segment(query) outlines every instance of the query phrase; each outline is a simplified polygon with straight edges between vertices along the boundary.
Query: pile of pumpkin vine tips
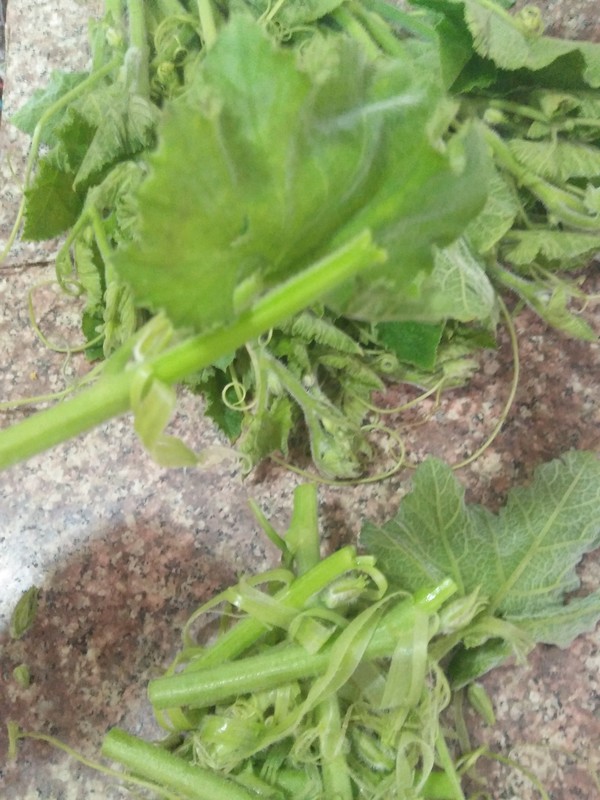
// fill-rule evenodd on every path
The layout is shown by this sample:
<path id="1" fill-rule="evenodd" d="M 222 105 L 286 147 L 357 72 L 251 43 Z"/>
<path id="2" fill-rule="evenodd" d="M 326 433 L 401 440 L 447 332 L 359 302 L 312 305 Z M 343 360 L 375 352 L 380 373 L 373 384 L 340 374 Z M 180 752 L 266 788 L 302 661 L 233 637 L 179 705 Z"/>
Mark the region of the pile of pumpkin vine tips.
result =
<path id="1" fill-rule="evenodd" d="M 32 136 L 23 201 L 11 240 L 65 239 L 56 259 L 56 282 L 81 306 L 83 341 L 68 348 L 83 350 L 96 366 L 57 411 L 0 437 L 0 464 L 9 465 L 122 412 L 133 411 L 136 430 L 148 451 L 163 465 L 198 465 L 204 457 L 163 432 L 177 401 L 173 387 L 184 383 L 204 398 L 199 406 L 230 439 L 247 469 L 274 453 L 286 459 L 295 445 L 308 443 L 310 461 L 323 480 L 356 480 L 371 473 L 382 420 L 371 398 L 391 384 L 412 384 L 431 394 L 469 381 L 482 348 L 495 346 L 501 316 L 511 323 L 500 297 L 507 292 L 566 334 L 594 341 L 595 333 L 573 305 L 586 303 L 581 272 L 600 244 L 600 45 L 545 37 L 540 13 L 530 7 L 511 15 L 502 4 L 470 0 L 417 0 L 404 11 L 382 0 L 313 0 L 306 2 L 151 0 L 109 0 L 102 19 L 90 23 L 91 69 L 83 72 L 59 72 L 8 120 Z"/>
<path id="2" fill-rule="evenodd" d="M 515 14 L 491 0 L 415 0 L 403 9 L 382 0 L 146 0 L 106 0 L 105 15 L 90 24 L 91 68 L 84 72 L 58 72 L 9 120 L 32 137 L 22 206 L 10 241 L 64 238 L 55 262 L 58 286 L 82 306 L 82 350 L 96 366 L 65 400 L 0 433 L 0 466 L 8 466 L 123 412 L 133 411 L 135 429 L 147 450 L 164 466 L 190 466 L 205 458 L 165 432 L 181 383 L 203 396 L 203 407 L 251 467 L 275 452 L 287 457 L 295 441 L 305 440 L 321 480 L 358 480 L 374 461 L 372 396 L 391 384 L 408 383 L 431 393 L 469 381 L 481 347 L 494 347 L 501 318 L 514 331 L 503 297 L 508 293 L 564 333 L 593 342 L 597 336 L 571 302 L 586 303 L 583 270 L 600 247 L 600 45 L 545 37 L 540 13 L 530 6 Z M 537 642 L 566 647 L 600 619 L 600 592 L 573 597 L 580 558 L 600 545 L 600 463 L 594 454 L 573 452 L 539 468 L 530 486 L 513 490 L 499 515 L 468 504 L 449 467 L 432 458 L 420 465 L 395 517 L 382 527 L 365 522 L 359 543 L 321 558 L 314 484 L 297 489 L 290 529 L 281 537 L 257 508 L 261 528 L 281 549 L 281 567 L 240 581 L 198 609 L 185 628 L 181 650 L 166 673 L 150 682 L 148 696 L 167 738 L 152 744 L 116 728 L 107 734 L 102 751 L 125 770 L 100 769 L 153 796 L 199 800 L 355 800 L 439 798 L 464 800 L 467 785 L 483 797 L 475 762 L 492 753 L 470 745 L 462 709 L 467 700 L 491 722 L 494 714 L 479 678 L 509 657 L 522 661 Z M 23 738 L 53 739 L 9 724 L 12 753 Z M 211 641 L 196 627 L 216 614 L 222 624 Z"/>
<path id="3" fill-rule="evenodd" d="M 594 628 L 600 618 L 600 590 L 569 597 L 579 584 L 576 568 L 583 555 L 600 545 L 600 462 L 594 453 L 574 452 L 538 468 L 530 487 L 513 489 L 498 515 L 464 502 L 464 491 L 446 463 L 430 458 L 416 471 L 412 489 L 402 500 L 396 516 L 384 525 L 364 524 L 360 538 L 361 554 L 350 544 L 322 558 L 315 484 L 298 486 L 288 532 L 282 537 L 256 506 L 254 510 L 264 532 L 281 550 L 281 566 L 261 574 L 245 577 L 201 606 L 184 625 L 181 649 L 164 674 L 151 680 L 147 692 L 157 721 L 167 732 L 161 741 L 151 742 L 115 727 L 104 738 L 102 753 L 125 771 L 83 759 L 85 763 L 132 787 L 150 789 L 153 797 L 223 800 L 340 800 L 397 798 L 465 800 L 467 787 L 484 797 L 487 788 L 476 767 L 482 758 L 507 758 L 470 742 L 464 715 L 468 703 L 491 725 L 494 721 L 493 703 L 478 678 L 510 658 L 522 661 L 537 642 L 567 647 L 577 635 Z M 19 740 L 29 738 L 45 740 L 78 757 L 69 747 L 43 733 L 26 732 L 10 722 L 11 754 L 16 755 Z M 13 627 L 21 637 L 31 624 L 32 594 L 28 593 L 17 608 Z M 535 775 L 523 770 L 544 797 L 549 797 Z"/>

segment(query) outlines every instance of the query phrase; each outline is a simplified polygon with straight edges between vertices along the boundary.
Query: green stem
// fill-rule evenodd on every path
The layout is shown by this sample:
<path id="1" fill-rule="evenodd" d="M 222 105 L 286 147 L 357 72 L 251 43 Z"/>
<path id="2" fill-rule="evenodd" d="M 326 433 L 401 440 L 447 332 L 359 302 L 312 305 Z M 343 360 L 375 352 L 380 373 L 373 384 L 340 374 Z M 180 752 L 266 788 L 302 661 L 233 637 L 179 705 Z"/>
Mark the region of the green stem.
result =
<path id="1" fill-rule="evenodd" d="M 294 798 L 299 796 L 304 797 L 316 797 L 315 793 L 309 795 L 308 791 L 311 787 L 311 781 L 310 774 L 306 771 L 300 768 L 294 769 L 283 767 L 278 770 L 276 782 L 278 787 L 282 788 L 287 793 L 286 797 Z"/>
<path id="2" fill-rule="evenodd" d="M 368 10 L 395 26 L 410 33 L 416 37 L 426 41 L 437 42 L 437 35 L 435 29 L 426 22 L 424 18 L 420 19 L 418 13 L 404 11 L 391 4 L 388 0 L 361 0 L 361 5 Z"/>
<path id="3" fill-rule="evenodd" d="M 327 558 L 321 560 L 312 568 L 274 596 L 282 603 L 292 608 L 301 609 L 316 595 L 332 582 L 345 573 L 357 568 L 356 549 L 350 545 L 335 552 Z M 253 618 L 246 618 L 217 639 L 213 646 L 189 664 L 186 671 L 191 672 L 218 665 L 223 662 L 232 660 L 250 648 L 268 628 L 258 620 Z"/>
<path id="4" fill-rule="evenodd" d="M 318 500 L 316 484 L 303 484 L 295 488 L 292 518 L 286 536 L 286 541 L 289 551 L 293 554 L 296 574 L 301 577 L 320 564 L 320 543 L 318 523 Z"/>
<path id="5" fill-rule="evenodd" d="M 254 308 L 240 315 L 234 323 L 217 331 L 191 338 L 152 361 L 154 376 L 169 383 L 174 383 L 210 364 L 219 357 L 229 354 L 248 341 L 255 339 L 279 323 L 311 305 L 345 281 L 375 263 L 382 263 L 386 257 L 385 252 L 374 245 L 369 231 L 364 231 L 345 245 L 274 289 L 255 304 Z"/>
<path id="6" fill-rule="evenodd" d="M 138 776 L 130 775 L 125 776 L 122 772 L 110 768 L 101 763 L 88 758 L 55 737 L 41 733 L 20 731 L 15 723 L 9 721 L 7 725 L 9 742 L 8 754 L 9 758 L 16 757 L 15 747 L 20 739 L 27 739 L 44 742 L 63 752 L 71 759 L 78 762 L 84 766 L 110 778 L 114 781 L 122 781 L 128 784 L 130 788 L 134 786 L 159 793 L 163 800 L 181 800 L 180 795 L 176 795 Z"/>
<path id="7" fill-rule="evenodd" d="M 224 778 L 216 773 L 184 760 L 158 746 L 139 739 L 115 727 L 105 737 L 102 746 L 102 752 L 104 756 L 121 764 L 134 774 L 157 784 L 161 789 L 172 790 L 187 800 L 256 800 L 256 795 L 248 791 L 235 781 Z"/>
<path id="8" fill-rule="evenodd" d="M 128 0 L 129 34 L 129 45 L 139 53 L 139 61 L 136 66 L 135 77 L 135 89 L 137 93 L 145 98 L 150 98 L 150 86 L 149 67 L 150 53 L 146 20 L 145 0 Z"/>
<path id="9" fill-rule="evenodd" d="M 188 14 L 187 10 L 183 4 L 177 0 L 151 0 L 151 4 L 156 12 L 159 23 L 169 17 L 186 17 Z"/>
<path id="10" fill-rule="evenodd" d="M 365 231 L 345 245 L 273 290 L 228 326 L 206 334 L 200 334 L 184 341 L 146 362 L 143 367 L 152 371 L 154 377 L 169 384 L 174 384 L 228 354 L 314 302 L 360 271 L 385 258 L 385 254 L 372 243 L 370 232 Z M 135 375 L 135 369 L 115 374 L 105 374 L 93 387 L 66 401 L 36 414 L 20 423 L 0 432 L 0 469 L 19 462 L 71 438 L 127 411 L 131 407 L 130 394 Z M 113 358 L 122 358 L 118 350 Z"/>
<path id="11" fill-rule="evenodd" d="M 238 661 L 224 663 L 212 668 L 195 672 L 181 673 L 156 679 L 150 682 L 148 689 L 149 698 L 156 710 L 189 705 L 198 708 L 211 706 L 240 695 L 274 688 L 274 687 L 324 674 L 330 664 L 331 650 L 335 642 L 314 654 L 309 653 L 300 645 L 289 645 L 283 649 L 254 656 Z M 399 602 L 386 614 L 377 626 L 365 651 L 364 659 L 369 660 L 391 656 L 397 644 L 398 634 L 411 616 L 415 606 L 429 614 L 434 614 L 456 590 L 455 584 L 449 578 L 432 590 Z"/>
<path id="12" fill-rule="evenodd" d="M 211 0 L 198 0 L 198 10 L 203 43 L 206 49 L 210 49 L 216 41 L 217 35 L 217 31 L 215 19 L 211 3 Z"/>
<path id="13" fill-rule="evenodd" d="M 369 33 L 365 28 L 361 20 L 357 19 L 345 6 L 338 6 L 335 10 L 331 12 L 331 16 L 342 29 L 350 36 L 362 45 L 369 56 L 376 58 L 380 56 L 381 52 L 378 45 L 374 42 Z"/>
<path id="14" fill-rule="evenodd" d="M 403 42 L 396 36 L 391 28 L 378 13 L 374 13 L 365 8 L 362 2 L 352 2 L 349 6 L 353 15 L 369 34 L 380 50 L 387 55 L 396 56 L 405 56 L 406 50 Z"/>
<path id="15" fill-rule="evenodd" d="M 124 0 L 105 0 L 104 7 L 104 17 L 112 17 L 115 22 L 116 22 L 122 19 L 125 7 L 125 3 Z"/>
<path id="16" fill-rule="evenodd" d="M 528 119 L 533 120 L 549 125 L 552 124 L 547 115 L 543 112 L 530 106 L 511 101 L 500 99 L 494 99 L 489 101 L 487 100 L 483 101 L 487 107 L 495 109 Z"/>
<path id="17" fill-rule="evenodd" d="M 349 769 L 341 743 L 343 739 L 341 718 L 338 698 L 336 694 L 332 694 L 320 702 L 315 709 L 315 713 L 319 726 L 319 735 L 322 779 L 325 797 L 337 800 L 352 800 L 353 796 L 352 785 Z"/>
<path id="18" fill-rule="evenodd" d="M 456 770 L 443 733 L 440 726 L 438 730 L 436 741 L 436 749 L 438 758 L 441 766 L 448 780 L 449 784 L 448 788 L 453 792 L 446 796 L 454 800 L 466 800 L 462 788 L 460 778 Z"/>

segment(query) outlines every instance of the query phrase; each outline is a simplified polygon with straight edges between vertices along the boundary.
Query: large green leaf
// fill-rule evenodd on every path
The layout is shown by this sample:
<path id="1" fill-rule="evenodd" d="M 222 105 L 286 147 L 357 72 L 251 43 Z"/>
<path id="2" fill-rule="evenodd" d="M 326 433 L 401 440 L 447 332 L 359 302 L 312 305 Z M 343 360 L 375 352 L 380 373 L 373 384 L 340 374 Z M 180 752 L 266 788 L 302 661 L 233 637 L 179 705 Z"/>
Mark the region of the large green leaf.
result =
<path id="1" fill-rule="evenodd" d="M 487 612 L 520 622 L 544 617 L 546 626 L 550 626 L 547 611 L 562 605 L 566 594 L 581 585 L 575 569 L 583 555 L 600 545 L 600 462 L 594 453 L 571 451 L 561 458 L 539 467 L 530 486 L 511 490 L 506 504 L 496 516 L 479 505 L 465 505 L 463 489 L 448 466 L 436 459 L 428 459 L 416 472 L 412 490 L 403 500 L 395 518 L 383 526 L 367 524 L 362 531 L 362 542 L 377 558 L 380 567 L 390 579 L 409 591 L 438 582 L 444 576 L 451 576 L 464 595 L 478 588 L 489 600 Z M 541 641 L 553 641 L 553 633 L 548 629 Z M 571 618 L 573 629 L 577 631 L 577 620 Z M 581 605 L 582 614 L 590 609 Z M 563 628 L 560 639 L 566 639 Z"/>
<path id="2" fill-rule="evenodd" d="M 117 270 L 131 285 L 141 305 L 166 311 L 175 324 L 203 329 L 232 318 L 262 292 L 319 259 L 368 228 L 389 259 L 328 299 L 335 311 L 362 318 L 393 318 L 405 292 L 418 299 L 424 271 L 432 269 L 432 244 L 448 245 L 484 203 L 486 186 L 480 177 L 486 157 L 476 130 L 454 137 L 448 149 L 432 138 L 429 127 L 441 100 L 430 85 L 423 90 L 408 58 L 381 58 L 371 62 L 357 43 L 344 37 L 315 38 L 297 52 L 274 46 L 263 31 L 247 17 L 236 17 L 223 29 L 187 93 L 170 107 L 160 135 L 160 145 L 152 161 L 153 173 L 139 192 L 140 222 L 139 241 L 116 258 Z"/>

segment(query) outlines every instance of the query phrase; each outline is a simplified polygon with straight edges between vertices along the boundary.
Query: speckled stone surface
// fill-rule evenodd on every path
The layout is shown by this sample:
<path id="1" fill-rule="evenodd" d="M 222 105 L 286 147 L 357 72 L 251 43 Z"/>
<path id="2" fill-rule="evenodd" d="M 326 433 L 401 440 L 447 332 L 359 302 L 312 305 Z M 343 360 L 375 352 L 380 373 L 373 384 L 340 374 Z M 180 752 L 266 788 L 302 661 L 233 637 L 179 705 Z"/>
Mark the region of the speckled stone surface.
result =
<path id="1" fill-rule="evenodd" d="M 55 735 L 90 758 L 96 758 L 103 734 L 115 723 L 150 736 L 156 731 L 145 698 L 145 684 L 173 654 L 183 621 L 195 606 L 243 572 L 273 564 L 276 554 L 260 535 L 246 502 L 253 496 L 281 530 L 285 527 L 297 478 L 270 464 L 244 480 L 229 462 L 203 470 L 164 470 L 151 463 L 137 443 L 128 418 L 122 418 L 4 473 L 0 479 L 0 720 L 13 719 L 23 727 Z M 485 680 L 498 714 L 498 726 L 488 729 L 473 721 L 473 740 L 490 742 L 503 756 L 515 755 L 546 783 L 552 800 L 600 797 L 588 770 L 600 770 L 600 631 L 580 638 L 568 651 L 538 647 L 526 666 L 500 668 Z M 600 346 L 570 340 L 547 329 L 526 312 L 517 318 L 522 370 L 517 398 L 501 435 L 481 459 L 459 472 L 471 499 L 498 507 L 511 485 L 528 479 L 536 465 L 575 446 L 600 451 Z M 86 371 L 84 362 L 49 353 L 30 331 L 26 292 L 52 277 L 51 246 L 14 249 L 10 268 L 0 272 L 0 398 L 7 399 L 60 390 Z M 468 388 L 447 393 L 438 409 L 425 404 L 413 419 L 391 417 L 395 427 L 417 422 L 430 410 L 431 421 L 406 431 L 409 458 L 415 463 L 430 452 L 456 462 L 475 450 L 491 431 L 506 398 L 513 365 L 506 336 L 497 350 L 482 355 L 480 371 Z M 51 67 L 81 66 L 87 59 L 84 43 L 87 16 L 98 6 L 61 0 L 51 7 L 32 0 L 9 0 L 9 67 L 7 113 L 44 82 Z M 5 764 L 6 740 L 0 729 L 0 798 L 8 800 L 114 800 L 128 795 L 116 785 L 40 742 L 24 742 L 17 764 Z M 321 519 L 325 550 L 355 538 L 363 518 L 384 522 L 394 511 L 411 478 L 407 470 L 383 483 L 348 489 L 323 488 L 320 493 Z M 598 34 L 597 1 L 553 0 L 543 4 L 554 29 L 581 36 Z M 35 289 L 36 313 L 45 334 L 55 340 L 76 340 L 76 312 L 57 300 L 48 286 Z M 220 443 L 219 436 L 202 417 L 196 399 L 184 396 L 172 428 L 197 449 Z M 42 589 L 37 623 L 22 641 L 8 639 L 7 618 L 20 593 L 34 583 Z M 492 800 L 531 800 L 538 795 L 518 772 L 490 767 Z M 2 157 L 1 232 L 6 235 L 19 203 Z M 20 170 L 27 144 L 6 124 L 0 130 L 0 151 Z M 600 584 L 599 556 L 593 553 L 581 570 L 585 586 Z M 30 688 L 21 690 L 11 677 L 13 667 L 27 662 L 33 676 Z M 391 406 L 415 396 L 410 388 L 390 392 L 384 401 Z M 600 276 L 595 269 L 587 288 L 600 293 Z M 27 409 L 3 415 L 2 426 L 27 413 Z M 589 306 L 586 317 L 597 327 L 597 307 Z"/>

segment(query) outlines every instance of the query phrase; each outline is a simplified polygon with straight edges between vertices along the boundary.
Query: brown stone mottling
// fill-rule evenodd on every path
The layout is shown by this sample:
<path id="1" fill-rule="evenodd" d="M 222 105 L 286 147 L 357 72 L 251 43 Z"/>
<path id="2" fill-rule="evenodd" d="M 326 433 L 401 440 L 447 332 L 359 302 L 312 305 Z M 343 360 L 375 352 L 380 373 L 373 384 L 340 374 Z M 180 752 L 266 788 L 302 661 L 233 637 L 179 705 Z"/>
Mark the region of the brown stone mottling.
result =
<path id="1" fill-rule="evenodd" d="M 245 570 L 257 570 L 275 562 L 275 549 L 261 538 L 246 501 L 252 495 L 282 531 L 288 519 L 296 477 L 269 463 L 245 480 L 227 461 L 203 472 L 159 469 L 143 454 L 125 417 L 4 473 L 0 487 L 0 718 L 14 720 L 25 728 L 52 734 L 95 758 L 104 732 L 115 723 L 150 736 L 157 731 L 145 698 L 145 686 L 174 653 L 183 621 L 194 607 Z M 590 770 L 600 771 L 600 632 L 580 637 L 568 650 L 537 648 L 526 666 L 499 668 L 484 680 L 496 707 L 498 724 L 492 729 L 470 720 L 474 743 L 485 742 L 503 756 L 513 755 L 545 781 L 552 800 L 591 799 L 600 796 Z M 600 451 L 600 415 L 597 398 L 600 375 L 599 345 L 573 341 L 547 329 L 527 310 L 516 318 L 522 367 L 517 399 L 498 438 L 479 460 L 458 472 L 470 499 L 498 507 L 513 484 L 529 479 L 536 465 L 575 447 Z M 53 272 L 38 262 L 51 258 L 55 245 L 15 249 L 11 269 L 0 272 L 0 397 L 4 399 L 60 390 L 87 370 L 84 360 L 48 353 L 32 334 L 27 315 L 26 292 Z M 454 462 L 465 458 L 485 441 L 503 407 L 512 373 L 509 342 L 502 334 L 499 348 L 481 355 L 481 368 L 469 386 L 447 393 L 438 408 L 427 402 L 414 415 L 390 419 L 397 428 L 432 414 L 431 420 L 406 432 L 408 458 L 415 464 L 430 452 Z M 88 14 L 101 4 L 61 0 L 50 8 L 38 0 L 9 2 L 10 23 L 7 109 L 17 108 L 53 67 L 81 67 L 87 57 L 82 44 Z M 0 797 L 7 800 L 114 800 L 128 796 L 122 789 L 41 743 L 24 742 L 17 764 L 6 764 L 4 728 L 0 730 Z M 382 483 L 350 489 L 322 488 L 320 496 L 324 550 L 356 537 L 362 518 L 382 522 L 393 513 L 411 478 L 408 470 Z M 597 0 L 548 0 L 542 4 L 552 32 L 600 40 Z M 223 442 L 201 415 L 196 399 L 184 395 L 172 427 L 197 449 Z M 42 589 L 39 614 L 33 629 L 19 642 L 8 640 L 7 618 L 20 593 L 34 583 Z M 36 293 L 39 315 L 48 336 L 76 336 L 75 313 L 43 289 Z M 491 776 L 491 800 L 532 800 L 538 795 L 519 773 L 499 765 L 480 766 Z M 16 211 L 17 193 L 3 158 L 0 191 L 0 233 L 4 238 Z M 0 145 L 19 173 L 27 144 L 3 120 Z M 600 585 L 600 561 L 593 553 L 580 570 L 587 589 Z M 33 674 L 30 688 L 21 690 L 11 678 L 12 668 L 25 661 Z M 380 400 L 391 407 L 415 396 L 415 389 L 392 389 Z M 589 306 L 586 316 L 598 330 L 597 306 Z M 597 268 L 588 282 L 590 291 L 600 291 Z M 29 410 L 7 413 L 3 424 L 10 424 Z"/>

